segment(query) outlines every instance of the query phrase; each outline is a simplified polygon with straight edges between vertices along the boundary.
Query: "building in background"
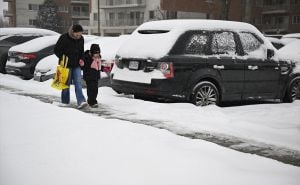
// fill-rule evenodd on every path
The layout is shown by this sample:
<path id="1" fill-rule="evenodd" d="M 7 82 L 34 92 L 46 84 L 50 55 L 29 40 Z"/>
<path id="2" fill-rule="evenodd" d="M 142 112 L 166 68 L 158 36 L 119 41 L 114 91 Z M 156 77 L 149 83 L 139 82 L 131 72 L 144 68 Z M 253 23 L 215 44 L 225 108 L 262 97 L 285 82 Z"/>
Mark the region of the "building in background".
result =
<path id="1" fill-rule="evenodd" d="M 207 14 L 206 18 L 210 19 L 214 19 L 229 20 L 247 22 L 252 24 L 256 26 L 262 32 L 268 34 L 278 34 L 293 33 L 300 32 L 300 0 L 201 0 L 203 1 L 195 0 L 191 0 L 187 1 L 183 0 L 161 0 L 161 8 L 164 10 L 172 11 L 177 13 L 181 11 L 186 12 L 203 12 Z"/>
<path id="2" fill-rule="evenodd" d="M 95 0 L 54 0 L 59 8 L 58 14 L 62 17 L 61 25 L 65 32 L 71 24 L 79 23 L 83 26 L 87 33 L 92 34 L 106 36 L 114 36 L 122 34 L 129 34 L 144 22 L 153 20 L 172 19 L 215 19 L 239 21 L 247 22 L 253 24 L 264 33 L 271 34 L 279 34 L 300 32 L 300 0 L 187 0 Z M 45 0 L 3 0 L 8 3 L 8 10 L 4 10 L 4 16 L 9 19 L 9 26 L 14 26 L 35 27 L 37 13 L 40 6 Z"/>
<path id="3" fill-rule="evenodd" d="M 36 27 L 37 17 L 40 5 L 44 4 L 44 0 L 3 0 L 8 3 L 8 10 L 4 11 L 4 16 L 9 18 L 9 26 L 14 27 Z M 58 6 L 58 14 L 61 18 L 61 25 L 64 31 L 67 31 L 70 25 L 80 23 L 78 24 L 82 24 L 86 30 L 90 25 L 89 18 L 90 20 L 90 4 L 91 0 L 53 0 Z"/>
<path id="4" fill-rule="evenodd" d="M 251 23 L 257 27 L 263 32 L 267 34 L 278 34 L 293 33 L 300 32 L 300 0 L 256 0 L 255 3 L 253 2 L 254 15 L 252 17 L 253 21 Z"/>
<path id="5" fill-rule="evenodd" d="M 134 30 L 141 24 L 148 21 L 155 20 L 169 19 L 184 18 L 206 18 L 206 12 L 179 11 L 175 11 L 166 9 L 162 9 L 163 0 L 92 0 L 92 13 L 90 23 L 91 21 L 90 33 L 99 34 L 108 36 L 114 36 L 122 34 L 130 34 Z M 100 14 L 100 16 L 97 15 Z"/>

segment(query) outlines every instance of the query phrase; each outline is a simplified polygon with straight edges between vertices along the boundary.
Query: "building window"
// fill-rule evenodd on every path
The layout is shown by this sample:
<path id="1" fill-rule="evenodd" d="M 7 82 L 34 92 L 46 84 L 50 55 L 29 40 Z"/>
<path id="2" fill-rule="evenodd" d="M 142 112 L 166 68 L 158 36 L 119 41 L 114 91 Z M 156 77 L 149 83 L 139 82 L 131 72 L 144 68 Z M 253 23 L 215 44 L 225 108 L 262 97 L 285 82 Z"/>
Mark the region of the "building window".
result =
<path id="1" fill-rule="evenodd" d="M 291 4 L 300 4 L 300 0 L 291 0 Z"/>
<path id="2" fill-rule="evenodd" d="M 253 17 L 252 22 L 254 25 L 261 25 L 262 23 L 262 18 L 260 17 Z"/>
<path id="3" fill-rule="evenodd" d="M 293 16 L 292 24 L 300 24 L 300 15 L 295 15 L 297 16 Z"/>
<path id="4" fill-rule="evenodd" d="M 39 5 L 37 4 L 29 4 L 28 7 L 29 10 L 34 11 L 38 11 L 39 9 Z"/>
<path id="5" fill-rule="evenodd" d="M 154 15 L 154 11 L 149 11 L 149 19 L 154 19 L 155 18 Z"/>
<path id="6" fill-rule="evenodd" d="M 35 19 L 29 19 L 29 25 L 33 25 L 33 26 L 37 25 L 37 20 Z"/>
<path id="7" fill-rule="evenodd" d="M 68 12 L 68 6 L 59 6 L 58 9 L 59 12 Z"/>
<path id="8" fill-rule="evenodd" d="M 107 0 L 106 3 L 108 5 L 114 5 L 113 0 Z"/>
<path id="9" fill-rule="evenodd" d="M 256 0 L 256 6 L 261 7 L 262 7 L 263 3 L 262 1 L 264 0 Z"/>
<path id="10" fill-rule="evenodd" d="M 93 16 L 93 20 L 96 21 L 98 20 L 98 13 L 94 13 Z"/>
<path id="11" fill-rule="evenodd" d="M 73 6 L 72 11 L 73 9 L 72 15 L 79 16 L 89 16 L 89 12 L 87 11 L 89 11 L 88 6 Z"/>
<path id="12" fill-rule="evenodd" d="M 125 13 L 121 12 L 119 12 L 118 15 L 118 25 L 122 25 L 121 26 L 125 24 Z"/>
<path id="13" fill-rule="evenodd" d="M 272 0 L 264 0 L 264 5 L 268 5 L 266 6 L 272 5 Z"/>

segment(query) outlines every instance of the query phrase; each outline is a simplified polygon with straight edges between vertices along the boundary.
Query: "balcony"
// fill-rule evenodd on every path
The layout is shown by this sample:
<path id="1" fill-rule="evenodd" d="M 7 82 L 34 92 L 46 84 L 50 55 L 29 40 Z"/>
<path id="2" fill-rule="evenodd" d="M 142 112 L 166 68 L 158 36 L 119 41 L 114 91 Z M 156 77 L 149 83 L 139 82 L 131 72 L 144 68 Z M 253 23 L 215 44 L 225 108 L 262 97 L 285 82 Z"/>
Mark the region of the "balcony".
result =
<path id="1" fill-rule="evenodd" d="M 278 4 L 274 5 L 264 5 L 263 9 L 262 14 L 283 14 L 288 13 L 291 7 L 289 4 Z"/>
<path id="2" fill-rule="evenodd" d="M 89 16 L 89 12 L 81 12 L 73 11 L 71 15 L 72 17 L 72 19 L 89 19 L 90 17 Z"/>
<path id="3" fill-rule="evenodd" d="M 71 4 L 87 4 L 88 5 L 89 4 L 89 0 L 71 0 Z"/>
<path id="4" fill-rule="evenodd" d="M 112 0 L 107 2 L 105 3 L 107 4 L 100 4 L 100 8 L 105 9 L 124 8 L 130 8 L 141 7 L 145 7 L 146 5 L 146 4 L 145 0 Z"/>
<path id="5" fill-rule="evenodd" d="M 138 26 L 142 24 L 144 20 L 142 19 L 144 18 L 139 18 L 141 19 L 124 19 L 110 20 L 106 20 L 105 23 L 107 24 L 103 26 L 108 27 L 125 27 L 130 26 L 128 27 L 134 26 Z"/>
<path id="6" fill-rule="evenodd" d="M 13 13 L 7 10 L 3 10 L 3 13 L 4 17 L 13 17 L 15 15 Z"/>

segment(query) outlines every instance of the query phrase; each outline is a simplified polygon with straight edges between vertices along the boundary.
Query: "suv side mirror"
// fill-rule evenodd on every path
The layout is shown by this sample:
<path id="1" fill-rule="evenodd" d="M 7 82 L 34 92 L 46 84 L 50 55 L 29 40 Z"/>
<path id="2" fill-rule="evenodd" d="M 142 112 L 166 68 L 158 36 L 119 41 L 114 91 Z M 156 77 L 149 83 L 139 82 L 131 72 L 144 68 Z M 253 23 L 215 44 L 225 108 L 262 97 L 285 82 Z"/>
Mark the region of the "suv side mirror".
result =
<path id="1" fill-rule="evenodd" d="M 267 49 L 267 59 L 269 59 L 273 57 L 275 53 L 274 54 L 274 50 L 270 49 Z"/>

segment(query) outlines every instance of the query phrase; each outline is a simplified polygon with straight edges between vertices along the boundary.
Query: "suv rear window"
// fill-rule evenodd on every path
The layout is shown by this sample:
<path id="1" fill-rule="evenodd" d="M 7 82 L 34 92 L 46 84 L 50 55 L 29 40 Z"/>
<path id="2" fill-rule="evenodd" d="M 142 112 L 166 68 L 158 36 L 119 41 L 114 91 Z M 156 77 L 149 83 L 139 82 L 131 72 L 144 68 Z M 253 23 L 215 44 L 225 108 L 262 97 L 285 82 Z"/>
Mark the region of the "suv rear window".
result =
<path id="1" fill-rule="evenodd" d="M 170 31 L 168 30 L 138 30 L 138 33 L 145 34 L 156 34 L 167 33 Z"/>

